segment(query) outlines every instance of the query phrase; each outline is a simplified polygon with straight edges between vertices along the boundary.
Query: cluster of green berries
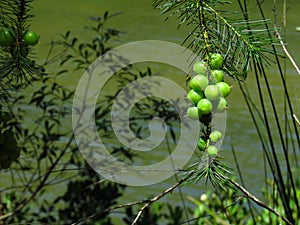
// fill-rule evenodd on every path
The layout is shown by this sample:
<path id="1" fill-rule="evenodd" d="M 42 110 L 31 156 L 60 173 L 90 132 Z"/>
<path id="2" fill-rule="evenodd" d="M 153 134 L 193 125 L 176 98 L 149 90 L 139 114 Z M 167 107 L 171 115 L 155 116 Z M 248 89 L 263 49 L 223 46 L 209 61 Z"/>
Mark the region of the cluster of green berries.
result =
<path id="1" fill-rule="evenodd" d="M 27 31 L 19 37 L 14 30 L 7 28 L 0 28 L 0 46 L 9 49 L 11 54 L 14 55 L 18 51 L 19 51 L 21 55 L 25 57 L 28 55 L 29 51 L 29 46 L 35 46 L 39 41 L 39 37 L 35 32 L 31 31 Z"/>
<path id="2" fill-rule="evenodd" d="M 191 101 L 194 105 L 194 106 L 188 108 L 187 113 L 188 117 L 195 120 L 199 120 L 203 123 L 207 123 L 207 120 L 211 120 L 211 115 L 214 113 L 220 113 L 224 112 L 227 108 L 227 104 L 226 97 L 230 94 L 231 88 L 228 83 L 224 82 L 224 72 L 221 68 L 223 64 L 224 58 L 219 53 L 214 53 L 209 56 L 208 62 L 204 61 L 200 61 L 195 63 L 193 67 L 193 71 L 195 75 L 189 82 L 190 90 L 187 96 Z M 214 131 L 207 135 L 203 136 L 199 138 L 198 143 L 198 148 L 203 151 L 207 150 L 208 154 L 212 156 L 216 155 L 218 153 L 218 149 L 213 145 L 208 146 L 208 140 L 210 140 L 209 144 L 212 143 L 218 142 L 222 136 L 222 133 L 219 131 Z"/>
<path id="3" fill-rule="evenodd" d="M 7 128 L 4 132 L 0 133 L 0 169 L 6 169 L 10 167 L 12 162 L 18 159 L 20 155 L 20 151 L 17 146 L 17 143 L 15 139 L 12 131 L 8 129 Z M 12 119 L 9 113 L 1 111 L 0 114 L 0 124 L 2 125 L 8 122 Z"/>

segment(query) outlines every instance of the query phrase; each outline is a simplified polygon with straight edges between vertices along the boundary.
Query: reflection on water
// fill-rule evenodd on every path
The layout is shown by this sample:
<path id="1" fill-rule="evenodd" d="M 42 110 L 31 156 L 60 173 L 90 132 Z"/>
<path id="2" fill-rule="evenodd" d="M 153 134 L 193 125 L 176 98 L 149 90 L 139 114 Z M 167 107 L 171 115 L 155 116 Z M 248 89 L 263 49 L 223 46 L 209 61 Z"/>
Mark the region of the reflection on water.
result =
<path id="1" fill-rule="evenodd" d="M 101 14 L 106 10 L 113 12 L 124 12 L 124 14 L 113 19 L 110 24 L 117 27 L 122 30 L 127 31 L 126 35 L 115 42 L 116 45 L 132 41 L 148 39 L 155 39 L 172 41 L 180 44 L 187 34 L 188 29 L 184 28 L 177 30 L 175 20 L 164 22 L 158 11 L 153 10 L 148 0 L 114 0 L 110 1 L 98 0 L 89 0 L 85 1 L 77 0 L 53 0 L 51 1 L 35 1 L 35 12 L 36 17 L 33 20 L 33 27 L 41 36 L 41 44 L 36 48 L 38 61 L 44 57 L 47 50 L 49 41 L 67 30 L 72 30 L 81 37 L 86 38 L 86 34 L 82 28 L 86 23 L 89 16 L 95 16 Z M 264 183 L 262 149 L 257 133 L 237 84 L 229 78 L 226 80 L 233 85 L 232 92 L 228 99 L 229 106 L 226 137 L 223 146 L 222 154 L 227 162 L 235 169 L 230 144 L 234 145 L 242 173 L 244 177 L 245 183 L 250 190 L 256 194 L 260 195 L 260 191 Z M 288 46 L 296 61 L 300 61 L 300 51 L 295 51 L 298 47 L 300 36 L 294 29 L 298 24 L 298 12 L 300 8 L 300 1 L 293 1 L 287 16 L 288 21 L 286 31 Z M 288 61 L 286 67 L 289 88 L 293 103 L 295 103 L 297 112 L 300 116 L 299 97 L 299 92 L 300 76 L 297 75 Z M 127 189 L 132 193 L 138 192 L 140 196 L 132 195 L 127 195 L 126 200 L 132 201 L 138 199 L 145 198 L 152 194 L 162 191 L 171 184 L 175 182 L 174 178 L 169 180 L 158 185 L 153 185 L 143 189 L 143 193 L 139 192 L 140 188 L 130 187 Z M 276 104 L 280 104 L 279 108 L 283 108 L 284 104 L 282 87 L 274 65 L 271 65 L 268 69 L 267 74 L 270 80 L 271 86 Z M 184 81 L 184 75 L 175 69 L 166 68 L 160 64 L 157 70 L 164 73 L 164 69 L 168 69 L 168 74 L 173 74 L 172 78 L 186 88 Z M 187 194 L 197 196 L 201 194 L 206 188 L 202 183 L 183 188 L 183 191 Z M 71 79 L 69 74 L 65 75 L 61 81 L 64 85 L 70 88 L 76 87 L 76 83 L 80 77 L 81 73 L 73 74 Z M 249 89 L 254 92 L 256 83 L 251 73 L 246 81 Z M 180 201 L 178 193 L 174 191 L 174 194 L 166 197 L 165 201 L 175 202 Z M 153 158 L 149 158 L 149 162 L 156 158 L 160 158 L 159 151 L 153 151 Z M 270 5 L 266 5 L 267 15 L 272 16 L 272 11 Z M 253 99 L 255 104 L 259 105 L 258 97 Z M 258 11 L 251 5 L 252 13 Z M 276 124 L 272 123 L 272 129 L 277 129 Z M 271 116 L 273 112 L 269 109 L 268 112 Z M 278 140 L 278 148 L 280 150 L 280 143 Z M 279 118 L 284 121 L 282 114 Z"/>

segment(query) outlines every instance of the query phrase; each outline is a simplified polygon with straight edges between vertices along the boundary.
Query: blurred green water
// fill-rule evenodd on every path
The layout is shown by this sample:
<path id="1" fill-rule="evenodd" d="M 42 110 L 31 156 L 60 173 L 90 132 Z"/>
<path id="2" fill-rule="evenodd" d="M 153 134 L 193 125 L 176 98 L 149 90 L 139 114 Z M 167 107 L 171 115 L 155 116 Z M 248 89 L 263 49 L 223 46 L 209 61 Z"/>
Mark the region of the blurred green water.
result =
<path id="1" fill-rule="evenodd" d="M 123 15 L 116 17 L 110 21 L 109 25 L 125 31 L 126 33 L 123 37 L 115 41 L 115 45 L 141 40 L 155 39 L 169 41 L 180 44 L 186 36 L 190 29 L 183 27 L 178 30 L 175 18 L 164 23 L 164 18 L 158 10 L 154 10 L 151 5 L 149 0 L 62 0 L 54 0 L 50 1 L 42 0 L 37 0 L 34 4 L 34 12 L 35 16 L 32 22 L 32 29 L 38 32 L 41 36 L 41 42 L 36 48 L 36 56 L 37 62 L 42 62 L 49 48 L 49 42 L 54 38 L 68 30 L 72 30 L 78 36 L 84 38 L 89 38 L 82 27 L 88 23 L 91 24 L 88 17 L 101 15 L 106 10 L 112 13 L 117 12 L 123 12 Z M 264 183 L 262 149 L 253 123 L 248 112 L 244 101 L 236 83 L 230 79 L 226 80 L 233 85 L 232 92 L 228 100 L 230 108 L 228 114 L 226 136 L 224 141 L 222 154 L 227 162 L 234 168 L 235 167 L 230 147 L 231 142 L 234 145 L 246 185 L 251 191 L 260 196 L 260 191 Z M 295 27 L 299 26 L 300 22 L 297 16 L 297 12 L 300 8 L 300 2 L 291 1 L 287 17 L 286 39 L 288 43 L 287 47 L 296 61 L 300 61 L 300 52 L 297 50 L 300 39 L 300 33 L 295 31 Z M 146 198 L 163 190 L 175 182 L 173 178 L 162 183 L 145 187 L 128 187 L 128 193 L 125 197 L 121 199 L 121 202 L 133 201 Z M 299 97 L 300 97 L 298 89 L 300 82 L 300 77 L 287 61 L 286 68 L 289 88 L 292 99 L 295 105 L 295 110 L 300 114 Z M 283 92 L 277 71 L 275 65 L 271 65 L 267 71 L 275 98 L 277 104 L 283 107 Z M 157 70 L 169 75 L 177 82 L 181 84 L 183 88 L 187 89 L 184 82 L 185 78 L 181 72 L 173 68 L 166 66 L 151 64 Z M 62 84 L 71 89 L 76 88 L 77 83 L 82 74 L 80 73 L 65 74 L 60 80 Z M 198 196 L 206 190 L 210 188 L 201 183 L 182 188 L 184 194 Z M 165 201 L 181 204 L 178 192 L 174 193 L 165 197 Z M 255 89 L 255 80 L 251 71 L 246 81 L 250 91 Z M 263 6 L 267 15 L 272 21 L 272 1 L 270 1 Z M 250 5 L 251 14 L 256 15 L 257 11 L 254 5 Z M 160 157 L 160 153 L 155 152 L 149 161 Z M 282 7 L 278 7 L 278 16 L 281 16 Z M 272 122 L 272 128 L 277 129 L 276 124 Z M 65 123 L 71 126 L 71 121 Z M 59 193 L 57 188 L 53 193 Z M 279 146 L 279 141 L 274 142 Z M 272 114 L 271 109 L 267 112 Z M 56 68 L 51 68 L 51 70 L 56 70 Z M 283 115 L 280 119 L 284 120 Z"/>

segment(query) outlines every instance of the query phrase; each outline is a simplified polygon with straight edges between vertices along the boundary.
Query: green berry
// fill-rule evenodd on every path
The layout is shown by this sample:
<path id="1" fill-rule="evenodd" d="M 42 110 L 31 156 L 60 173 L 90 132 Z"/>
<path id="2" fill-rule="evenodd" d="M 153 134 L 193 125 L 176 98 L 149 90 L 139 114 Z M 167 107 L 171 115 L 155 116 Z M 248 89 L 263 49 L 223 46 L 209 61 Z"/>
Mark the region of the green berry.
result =
<path id="1" fill-rule="evenodd" d="M 211 73 L 212 78 L 213 78 L 218 82 L 222 82 L 224 79 L 224 74 L 223 70 L 212 70 Z"/>
<path id="2" fill-rule="evenodd" d="M 3 28 L 0 31 L 0 45 L 6 47 L 10 46 L 14 44 L 16 40 L 14 32 L 11 29 Z"/>
<path id="3" fill-rule="evenodd" d="M 212 69 L 218 69 L 222 67 L 224 60 L 223 56 L 220 54 L 218 53 L 214 53 L 210 55 L 209 59 L 209 63 Z"/>
<path id="4" fill-rule="evenodd" d="M 187 116 L 192 119 L 194 120 L 198 120 L 200 116 L 199 111 L 197 107 L 189 107 L 187 111 Z"/>
<path id="5" fill-rule="evenodd" d="M 202 92 L 197 92 L 192 89 L 192 90 L 189 91 L 187 97 L 195 104 L 197 104 L 200 100 L 204 98 L 203 92 L 201 91 Z"/>
<path id="6" fill-rule="evenodd" d="M 211 113 L 212 109 L 212 105 L 211 101 L 210 101 L 207 99 L 203 99 L 199 101 L 197 105 L 197 107 L 199 110 L 200 114 L 206 115 L 207 114 Z"/>
<path id="7" fill-rule="evenodd" d="M 25 42 L 29 45 L 33 46 L 37 44 L 39 41 L 39 37 L 36 33 L 32 31 L 28 31 L 24 36 L 24 38 L 23 38 Z"/>
<path id="8" fill-rule="evenodd" d="M 209 136 L 209 137 L 212 142 L 216 142 L 222 137 L 222 133 L 219 131 L 213 131 Z"/>
<path id="9" fill-rule="evenodd" d="M 225 82 L 220 82 L 215 85 L 219 88 L 219 89 L 222 97 L 226 98 L 230 93 L 231 89 L 229 85 Z"/>
<path id="10" fill-rule="evenodd" d="M 193 67 L 193 71 L 196 75 L 200 74 L 201 75 L 207 75 L 208 67 L 207 63 L 203 61 L 198 61 L 200 62 L 195 63 Z"/>
<path id="11" fill-rule="evenodd" d="M 217 113 L 221 113 L 225 111 L 227 107 L 227 102 L 225 98 L 221 97 L 220 98 L 218 102 L 216 107 L 216 111 Z"/>
<path id="12" fill-rule="evenodd" d="M 197 75 L 195 76 L 191 79 L 189 84 L 191 88 L 197 92 L 199 92 L 204 91 L 206 87 L 207 87 L 209 83 L 208 78 L 202 75 Z"/>
<path id="13" fill-rule="evenodd" d="M 213 146 L 209 146 L 207 149 L 207 152 L 209 156 L 216 156 L 218 152 L 218 151 L 217 147 Z"/>
<path id="14" fill-rule="evenodd" d="M 205 90 L 204 92 L 207 99 L 211 101 L 217 100 L 220 96 L 220 92 L 218 87 L 214 85 L 208 85 Z"/>

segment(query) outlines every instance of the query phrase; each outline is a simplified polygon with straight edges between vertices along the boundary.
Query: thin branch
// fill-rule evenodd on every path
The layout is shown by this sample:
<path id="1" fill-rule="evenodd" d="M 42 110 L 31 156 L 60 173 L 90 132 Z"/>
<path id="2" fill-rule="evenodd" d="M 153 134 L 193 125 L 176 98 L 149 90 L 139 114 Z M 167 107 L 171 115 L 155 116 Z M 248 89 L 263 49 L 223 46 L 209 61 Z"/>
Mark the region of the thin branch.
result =
<path id="1" fill-rule="evenodd" d="M 188 179 L 188 177 L 187 177 L 180 180 L 175 184 L 169 188 L 165 190 L 165 191 L 149 200 L 139 211 L 134 220 L 131 224 L 132 225 L 136 225 L 144 210 L 148 207 L 153 203 L 157 201 L 166 195 L 174 190 L 178 187 Z"/>
<path id="2" fill-rule="evenodd" d="M 99 213 L 96 213 L 84 218 L 85 219 L 80 219 L 80 220 L 71 224 L 72 225 L 76 225 L 81 224 L 86 221 L 90 219 L 92 219 L 96 217 L 97 216 L 108 213 L 112 211 L 117 209 L 124 208 L 137 205 L 149 202 L 151 200 L 140 200 L 142 201 L 138 201 L 124 204 L 115 206 L 114 207 L 110 207 L 103 211 Z"/>
<path id="3" fill-rule="evenodd" d="M 280 33 L 276 30 L 275 29 L 275 34 L 277 38 L 278 38 L 281 45 L 283 49 L 283 50 L 289 59 L 299 75 L 300 75 L 300 70 L 293 58 L 289 53 L 281 37 Z"/>
<path id="4" fill-rule="evenodd" d="M 277 19 L 276 8 L 274 10 L 274 33 L 275 35 L 278 39 L 283 49 L 283 50 L 296 70 L 299 75 L 300 75 L 300 71 L 299 68 L 293 58 L 289 53 L 289 52 L 286 47 L 279 32 L 278 33 Z M 285 15 L 286 9 L 285 1 L 284 3 L 284 16 L 283 20 L 284 24 L 284 27 L 286 27 L 286 13 Z M 274 3 L 274 7 L 276 7 L 276 2 L 275 0 Z"/>
<path id="5" fill-rule="evenodd" d="M 275 210 L 270 207 L 261 201 L 256 197 L 253 195 L 243 187 L 239 184 L 233 180 L 229 178 L 227 178 L 222 175 L 225 178 L 232 184 L 246 195 L 244 196 L 250 199 L 258 205 L 266 209 L 274 214 L 283 220 L 289 225 L 293 225 L 287 218 L 281 215 Z"/>
<path id="6" fill-rule="evenodd" d="M 296 115 L 294 113 L 293 116 L 298 125 L 300 126 L 300 122 Z"/>
<path id="7" fill-rule="evenodd" d="M 146 203 L 139 211 L 136 217 L 132 223 L 131 225 L 132 225 L 136 224 L 141 215 L 142 215 L 143 211 L 153 203 L 166 195 L 171 192 L 178 187 L 188 179 L 188 177 L 182 179 L 175 184 L 158 195 L 150 199 L 137 201 L 116 206 L 110 207 L 98 213 L 93 214 L 80 220 L 73 223 L 70 225 L 76 225 L 80 224 L 85 221 L 95 218 L 97 216 L 105 214 L 117 209 L 124 208 L 128 207 L 142 204 Z"/>

